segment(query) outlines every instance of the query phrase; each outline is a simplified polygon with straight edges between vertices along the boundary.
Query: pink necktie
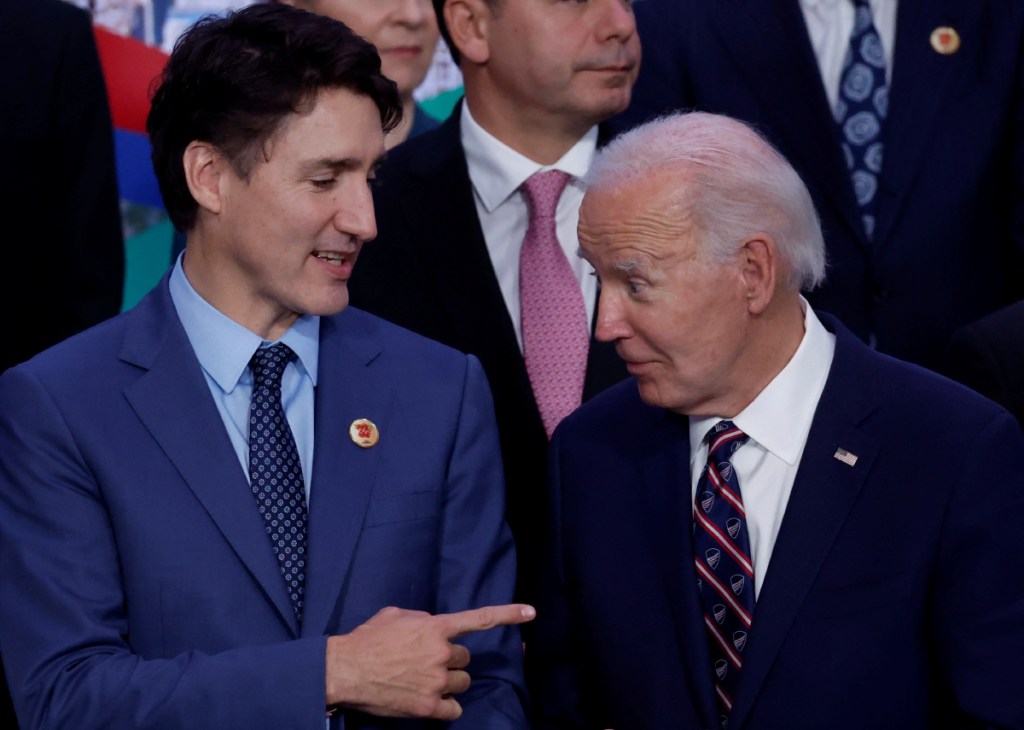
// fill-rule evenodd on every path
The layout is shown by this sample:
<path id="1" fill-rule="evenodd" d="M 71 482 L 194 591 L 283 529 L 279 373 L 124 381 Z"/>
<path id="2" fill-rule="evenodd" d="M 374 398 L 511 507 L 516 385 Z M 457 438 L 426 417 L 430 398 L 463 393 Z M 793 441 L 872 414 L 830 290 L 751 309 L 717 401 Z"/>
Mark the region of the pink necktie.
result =
<path id="1" fill-rule="evenodd" d="M 589 342 L 589 330 L 580 286 L 557 239 L 555 213 L 558 201 L 570 177 L 561 171 L 551 170 L 533 174 L 522 186 L 529 213 L 528 227 L 520 255 L 520 303 L 524 359 L 536 401 L 549 439 L 560 421 L 581 403 Z"/>

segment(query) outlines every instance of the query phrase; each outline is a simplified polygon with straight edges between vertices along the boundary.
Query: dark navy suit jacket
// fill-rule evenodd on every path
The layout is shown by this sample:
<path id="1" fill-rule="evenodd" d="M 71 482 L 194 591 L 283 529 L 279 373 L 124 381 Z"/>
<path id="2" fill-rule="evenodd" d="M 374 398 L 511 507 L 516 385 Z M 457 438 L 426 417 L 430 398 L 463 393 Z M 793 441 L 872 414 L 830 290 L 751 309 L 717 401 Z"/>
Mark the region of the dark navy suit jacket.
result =
<path id="1" fill-rule="evenodd" d="M 612 123 L 621 128 L 668 110 L 692 108 L 729 115 L 752 123 L 780 149 L 807 183 L 822 221 L 829 264 L 825 286 L 807 296 L 814 306 L 834 314 L 863 339 L 876 338 L 879 350 L 937 369 L 952 330 L 1024 295 L 1024 5 L 1016 0 L 899 0 L 894 55 L 874 240 L 866 240 L 840 145 L 840 140 L 797 0 L 643 0 L 634 5 L 645 54 L 629 111 Z M 933 29 L 944 26 L 957 30 L 961 48 L 949 56 L 936 53 L 929 41 Z"/>
<path id="2" fill-rule="evenodd" d="M 0 122 L 5 148 L 0 160 L 0 217 L 3 221 L 4 266 L 0 279 L 0 310 L 16 316 L 20 325 L 6 335 L 0 353 L 0 371 L 26 359 L 65 338 L 118 313 L 121 308 L 125 261 L 116 173 L 112 122 L 90 16 L 83 10 L 60 0 L 0 2 L 0 68 L 4 69 L 0 95 Z"/>
<path id="3" fill-rule="evenodd" d="M 481 359 L 493 393 L 501 441 L 508 497 L 508 519 L 516 539 L 520 568 L 520 599 L 531 600 L 532 567 L 538 558 L 538 541 L 546 495 L 547 439 L 512 324 L 489 256 L 476 208 L 459 130 L 461 104 L 439 128 L 411 139 L 394 148 L 379 173 L 375 199 L 379 237 L 362 250 L 350 286 L 352 304 Z M 627 376 L 624 364 L 610 345 L 592 340 L 583 397 L 588 398 Z"/>
<path id="4" fill-rule="evenodd" d="M 837 338 L 833 364 L 817 409 L 755 610 L 729 730 L 931 730 L 937 728 L 1024 728 L 1024 706 L 1019 659 L 1024 649 L 1024 533 L 1019 520 L 1024 511 L 1024 434 L 1009 413 L 953 381 L 869 350 L 832 318 L 821 318 Z M 537 637 L 526 656 L 528 678 L 543 728 L 718 729 L 706 640 L 692 559 L 688 418 L 642 403 L 634 381 L 624 382 L 582 407 L 559 426 L 552 444 L 553 560 L 538 608 Z M 834 458 L 839 447 L 857 456 L 853 466 Z"/>
<path id="5" fill-rule="evenodd" d="M 324 729 L 325 636 L 352 630 L 386 605 L 442 613 L 511 600 L 515 570 L 511 536 L 503 520 L 503 487 L 493 409 L 482 370 L 475 360 L 351 308 L 321 321 L 304 617 L 298 626 L 251 491 L 190 343 L 172 305 L 165 278 L 136 308 L 57 346 L 0 376 L 0 642 L 16 707 L 24 727 Z M 522 728 L 521 640 L 516 629 L 497 629 L 464 638 L 472 653 L 473 688 L 464 697 L 463 727 Z M 431 723 L 380 720 L 342 712 L 335 728 L 427 728 Z M 361 448 L 349 437 L 349 426 L 358 417 L 377 423 L 381 441 L 372 448 Z"/>
<path id="6" fill-rule="evenodd" d="M 960 329 L 952 336 L 947 357 L 947 371 L 951 376 L 1006 407 L 1024 424 L 1024 299 Z"/>

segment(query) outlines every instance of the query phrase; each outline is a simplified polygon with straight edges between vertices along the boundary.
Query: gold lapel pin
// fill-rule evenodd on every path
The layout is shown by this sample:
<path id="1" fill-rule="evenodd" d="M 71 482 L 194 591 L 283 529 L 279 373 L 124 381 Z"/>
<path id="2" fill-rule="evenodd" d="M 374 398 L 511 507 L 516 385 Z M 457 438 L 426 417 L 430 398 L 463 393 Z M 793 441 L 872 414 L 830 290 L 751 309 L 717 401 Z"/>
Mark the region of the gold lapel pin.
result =
<path id="1" fill-rule="evenodd" d="M 363 448 L 370 448 L 374 446 L 378 443 L 380 436 L 377 426 L 370 419 L 360 418 L 353 421 L 349 429 L 349 434 L 352 441 L 357 445 Z"/>
<path id="2" fill-rule="evenodd" d="M 858 456 L 849 452 L 842 448 L 837 448 L 833 456 L 837 460 L 851 467 L 855 466 L 858 460 Z"/>
<path id="3" fill-rule="evenodd" d="M 960 37 L 957 31 L 953 27 L 947 26 L 941 26 L 934 29 L 930 36 L 930 43 L 933 49 L 938 53 L 942 55 L 950 55 L 957 52 L 960 46 Z"/>

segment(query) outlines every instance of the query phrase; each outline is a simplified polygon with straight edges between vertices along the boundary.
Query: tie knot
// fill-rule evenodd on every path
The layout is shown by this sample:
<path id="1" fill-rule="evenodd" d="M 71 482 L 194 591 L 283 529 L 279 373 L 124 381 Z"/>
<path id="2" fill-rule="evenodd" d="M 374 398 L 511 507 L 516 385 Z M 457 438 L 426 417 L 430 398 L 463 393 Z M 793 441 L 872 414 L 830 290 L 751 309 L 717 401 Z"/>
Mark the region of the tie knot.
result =
<path id="1" fill-rule="evenodd" d="M 571 176 L 559 170 L 549 170 L 536 173 L 529 177 L 521 186 L 530 212 L 531 219 L 554 218 L 558 201 Z"/>
<path id="2" fill-rule="evenodd" d="M 709 457 L 717 461 L 727 461 L 734 452 L 750 438 L 730 421 L 720 421 L 709 430 L 705 438 L 709 448 Z"/>
<path id="3" fill-rule="evenodd" d="M 260 347 L 251 358 L 249 364 L 254 376 L 254 387 L 279 388 L 283 373 L 287 365 L 295 356 L 294 352 L 286 345 L 281 342 L 269 347 Z"/>

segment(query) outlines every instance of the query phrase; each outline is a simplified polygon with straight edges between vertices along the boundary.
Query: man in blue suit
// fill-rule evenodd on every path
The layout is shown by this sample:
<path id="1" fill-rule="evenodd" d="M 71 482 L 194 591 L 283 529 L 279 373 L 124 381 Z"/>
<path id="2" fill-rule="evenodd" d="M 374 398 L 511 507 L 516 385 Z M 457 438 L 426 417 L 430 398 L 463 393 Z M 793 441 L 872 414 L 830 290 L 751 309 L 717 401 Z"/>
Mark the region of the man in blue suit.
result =
<path id="1" fill-rule="evenodd" d="M 376 233 L 369 183 L 401 106 L 393 84 L 382 76 L 376 51 L 341 23 L 283 5 L 259 5 L 198 23 L 175 48 L 153 100 L 148 126 L 158 178 L 174 224 L 189 233 L 186 251 L 166 278 L 137 307 L 8 371 L 0 381 L 0 642 L 19 720 L 25 728 L 357 728 L 436 727 L 435 719 L 470 728 L 522 728 L 521 640 L 514 625 L 533 616 L 530 606 L 511 605 L 515 567 L 510 534 L 503 520 L 501 465 L 493 411 L 483 372 L 476 360 L 346 307 L 348 280 L 362 244 Z"/>
<path id="2" fill-rule="evenodd" d="M 1024 647 L 1024 532 L 1016 519 L 1024 508 L 1024 435 L 1008 412 L 969 390 L 926 370 L 872 351 L 833 318 L 816 314 L 799 293 L 822 280 L 824 255 L 821 231 L 808 191 L 789 163 L 747 125 L 726 117 L 694 112 L 647 124 L 617 139 L 594 161 L 580 215 L 580 247 L 602 280 L 597 336 L 615 343 L 633 377 L 596 398 L 562 422 L 552 442 L 552 560 L 538 604 L 537 636 L 526 656 L 540 727 L 800 730 L 886 728 L 1023 728 L 1019 659 Z"/>
<path id="3" fill-rule="evenodd" d="M 666 111 L 694 109 L 733 116 L 754 125 L 790 160 L 808 186 L 822 220 L 828 258 L 828 280 L 808 297 L 813 306 L 835 315 L 858 336 L 881 351 L 935 369 L 942 364 L 946 343 L 955 329 L 1024 296 L 1024 34 L 1024 4 L 1011 0 L 858 0 L 862 16 L 869 8 L 880 40 L 889 104 L 879 133 L 883 148 L 874 200 L 874 231 L 866 231 L 842 147 L 843 134 L 836 120 L 844 62 L 855 23 L 854 0 L 645 0 L 636 4 L 636 18 L 646 54 L 629 109 L 615 124 L 626 127 Z"/>

